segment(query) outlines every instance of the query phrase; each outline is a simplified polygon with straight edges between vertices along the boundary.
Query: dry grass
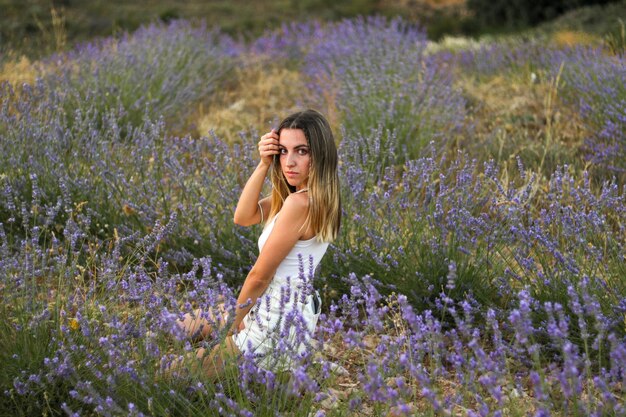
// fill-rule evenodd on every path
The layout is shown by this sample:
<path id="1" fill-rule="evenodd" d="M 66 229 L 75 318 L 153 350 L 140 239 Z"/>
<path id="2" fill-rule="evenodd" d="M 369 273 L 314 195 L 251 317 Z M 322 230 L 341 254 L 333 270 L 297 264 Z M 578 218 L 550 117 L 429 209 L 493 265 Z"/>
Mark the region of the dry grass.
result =
<path id="1" fill-rule="evenodd" d="M 541 98 L 541 87 L 533 84 L 531 80 L 512 82 L 510 78 L 503 75 L 497 75 L 484 82 L 477 83 L 467 78 L 461 81 L 462 86 L 466 94 L 471 97 L 472 101 L 479 104 L 481 110 L 496 117 L 491 119 L 492 122 L 500 122 L 507 116 L 515 115 L 522 116 L 522 115 L 531 116 L 535 123 L 539 123 L 538 116 L 542 113 L 543 101 Z"/>
<path id="2" fill-rule="evenodd" d="M 598 46 L 602 44 L 603 40 L 598 36 L 581 31 L 567 30 L 556 31 L 552 36 L 552 40 L 557 46 L 562 47 L 591 46 Z"/>
<path id="3" fill-rule="evenodd" d="M 278 123 L 280 119 L 290 113 L 299 109 L 303 104 L 297 101 L 304 96 L 305 87 L 300 75 L 297 71 L 278 66 L 269 66 L 265 64 L 257 63 L 242 69 L 236 69 L 232 83 L 221 91 L 216 92 L 214 98 L 206 109 L 204 104 L 199 106 L 192 118 L 196 121 L 197 134 L 202 136 L 207 135 L 209 131 L 213 131 L 221 138 L 231 143 L 239 140 L 239 132 L 254 128 L 260 133 L 267 131 Z"/>
<path id="4" fill-rule="evenodd" d="M 38 72 L 34 63 L 29 60 L 26 56 L 16 56 L 10 53 L 4 64 L 0 69 L 0 83 L 7 81 L 15 87 L 24 83 L 32 84 L 35 82 Z"/>
<path id="5" fill-rule="evenodd" d="M 547 78 L 543 75 L 524 71 L 514 75 L 497 75 L 487 80 L 477 81 L 470 77 L 461 76 L 459 83 L 471 105 L 472 120 L 476 129 L 473 142 L 466 145 L 488 153 L 487 158 L 494 158 L 505 167 L 509 164 L 516 165 L 516 156 L 522 156 L 526 167 L 548 173 L 555 169 L 557 165 L 577 160 L 576 153 L 585 134 L 581 134 L 582 124 L 574 109 L 562 103 L 558 95 L 558 81 L 552 78 Z"/>

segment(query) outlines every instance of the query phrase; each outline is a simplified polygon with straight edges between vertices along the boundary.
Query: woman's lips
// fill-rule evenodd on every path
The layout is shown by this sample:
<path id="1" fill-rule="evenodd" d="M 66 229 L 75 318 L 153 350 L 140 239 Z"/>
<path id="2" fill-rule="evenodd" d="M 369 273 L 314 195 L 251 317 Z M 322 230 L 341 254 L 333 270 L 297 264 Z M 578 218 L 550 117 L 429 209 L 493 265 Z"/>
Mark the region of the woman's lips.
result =
<path id="1" fill-rule="evenodd" d="M 290 176 L 295 176 L 299 174 L 297 172 L 293 172 L 289 171 L 285 173 L 285 175 Z"/>

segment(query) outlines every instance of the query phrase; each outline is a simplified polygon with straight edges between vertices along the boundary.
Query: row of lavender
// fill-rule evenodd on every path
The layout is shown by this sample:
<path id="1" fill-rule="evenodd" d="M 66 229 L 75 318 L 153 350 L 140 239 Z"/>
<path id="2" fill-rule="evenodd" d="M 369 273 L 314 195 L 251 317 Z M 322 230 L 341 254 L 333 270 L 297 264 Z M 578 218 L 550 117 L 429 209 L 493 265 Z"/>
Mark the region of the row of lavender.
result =
<path id="1" fill-rule="evenodd" d="M 143 259 L 127 262 L 133 255 L 140 258 L 172 230 L 171 225 L 157 226 L 149 236 L 115 239 L 105 251 L 92 249 L 101 243 L 86 238 L 90 225 L 81 211 L 66 207 L 74 212 L 66 227 L 75 235 L 83 234 L 83 252 L 53 237 L 43 245 L 40 238 L 53 233 L 45 227 L 32 228 L 32 237 L 16 252 L 2 238 L 2 272 L 12 279 L 3 281 L 2 330 L 0 357 L 3 365 L 1 410 L 27 416 L 64 411 L 69 415 L 209 415 L 332 415 L 343 415 L 358 412 L 374 415 L 455 414 L 488 416 L 563 413 L 567 415 L 625 415 L 626 343 L 609 328 L 587 280 L 568 288 L 567 304 L 540 301 L 531 297 L 528 290 L 518 291 L 508 310 L 483 309 L 470 300 L 455 302 L 446 294 L 454 289 L 454 278 L 437 298 L 438 309 L 417 311 L 404 295 L 382 296 L 371 277 L 351 274 L 344 280 L 351 290 L 327 308 L 314 337 L 316 349 L 303 356 L 281 343 L 270 357 L 289 361 L 293 372 L 268 371 L 255 367 L 253 356 L 246 356 L 215 383 L 193 369 L 175 379 L 161 377 L 170 362 L 181 358 L 194 348 L 175 324 L 176 317 L 196 306 L 213 312 L 219 300 L 226 300 L 227 311 L 234 312 L 234 292 L 214 270 L 211 258 L 197 258 L 188 274 L 173 274 L 162 260 L 153 265 Z M 298 311 L 285 311 L 284 333 L 294 326 L 302 334 Z M 222 335 L 215 329 L 210 342 L 198 346 L 211 347 Z M 533 315 L 542 313 L 546 319 L 538 323 Z M 443 318 L 446 314 L 453 318 L 453 326 Z"/>
<path id="2" fill-rule="evenodd" d="M 331 362 L 302 363 L 294 385 L 284 389 L 274 376 L 242 365 L 241 374 L 213 387 L 200 378 L 184 386 L 154 380 L 170 346 L 174 356 L 191 345 L 162 336 L 172 332 L 172 319 L 196 302 L 209 307 L 219 295 L 232 302 L 232 286 L 239 283 L 254 258 L 254 232 L 231 225 L 232 210 L 242 183 L 253 165 L 254 134 L 243 135 L 245 146 L 228 146 L 216 138 L 174 138 L 167 130 L 181 127 L 185 107 L 214 90 L 243 53 L 299 66 L 319 106 L 336 109 L 343 128 L 340 147 L 345 214 L 342 234 L 322 268 L 327 296 L 350 291 L 354 296 L 334 304 L 318 335 L 328 346 L 339 337 L 355 342 L 374 330 L 395 330 L 370 349 L 349 345 L 361 356 L 354 390 L 347 395 L 347 407 L 447 409 L 489 410 L 529 400 L 531 409 L 623 414 L 623 318 L 626 311 L 624 192 L 614 181 L 595 188 L 587 175 L 562 168 L 548 182 L 525 172 L 521 162 L 516 181 L 503 181 L 496 165 L 445 151 L 452 137 L 471 134 L 462 93 L 454 87 L 454 68 L 463 60 L 449 54 L 426 55 L 424 35 L 399 21 L 371 20 L 348 21 L 325 27 L 310 25 L 289 27 L 246 46 L 179 22 L 167 27 L 150 27 L 117 41 L 108 40 L 50 60 L 36 86 L 2 86 L 0 238 L 3 309 L 2 368 L 3 405 L 28 412 L 68 404 L 69 409 L 95 410 L 102 415 L 206 412 L 230 414 L 237 407 L 255 414 L 273 414 L 272 406 L 298 415 L 288 398 L 308 388 L 301 410 L 328 404 Z M 586 72 L 581 111 L 588 119 L 621 124 L 619 79 L 624 60 L 597 54 L 597 62 L 618 72 Z M 395 289 L 404 295 L 392 302 L 376 295 L 373 287 L 342 280 L 353 275 L 375 277 L 386 291 Z M 546 71 L 557 71 L 566 55 L 572 62 L 591 53 L 543 51 L 541 64 Z M 575 379 L 582 375 L 587 396 L 577 402 Z M 454 395 L 445 394 L 441 384 L 452 382 L 464 388 Z M 491 55 L 481 50 L 466 62 L 487 63 Z M 502 392 L 532 394 L 525 400 L 502 397 Z M 478 331 L 487 322 L 491 325 L 492 341 Z M 469 311 L 462 320 L 455 312 L 456 302 Z M 598 83 L 613 95 L 594 92 Z M 619 129 L 611 135 L 619 146 Z M 431 331 L 414 324 L 422 320 Z M 427 312 L 418 314 L 407 303 Z M 190 269 L 183 276 L 171 272 Z M 555 313 L 560 333 L 554 331 Z M 140 385 L 139 393 L 127 387 Z"/>

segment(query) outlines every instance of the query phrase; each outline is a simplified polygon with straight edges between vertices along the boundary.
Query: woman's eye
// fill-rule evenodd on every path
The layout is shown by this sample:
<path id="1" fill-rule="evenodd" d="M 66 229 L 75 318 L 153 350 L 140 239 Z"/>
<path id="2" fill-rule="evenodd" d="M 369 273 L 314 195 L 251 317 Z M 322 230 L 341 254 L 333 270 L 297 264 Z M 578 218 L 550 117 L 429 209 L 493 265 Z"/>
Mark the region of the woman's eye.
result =
<path id="1" fill-rule="evenodd" d="M 295 151 L 298 155 L 302 156 L 306 155 L 310 152 L 309 151 L 308 149 L 298 149 Z M 280 148 L 279 153 L 282 155 L 286 155 L 288 154 L 288 150 L 284 148 Z"/>

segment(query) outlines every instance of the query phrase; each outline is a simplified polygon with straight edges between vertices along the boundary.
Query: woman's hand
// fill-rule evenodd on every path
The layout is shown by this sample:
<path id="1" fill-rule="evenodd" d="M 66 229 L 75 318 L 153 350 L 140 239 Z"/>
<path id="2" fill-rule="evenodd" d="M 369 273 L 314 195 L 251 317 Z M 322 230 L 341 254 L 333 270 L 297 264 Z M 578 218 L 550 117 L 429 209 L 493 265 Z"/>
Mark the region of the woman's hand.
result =
<path id="1" fill-rule="evenodd" d="M 273 156 L 279 154 L 279 135 L 273 128 L 270 132 L 263 135 L 258 143 L 259 154 L 261 158 L 261 162 L 265 165 L 269 167 L 273 160 Z"/>

